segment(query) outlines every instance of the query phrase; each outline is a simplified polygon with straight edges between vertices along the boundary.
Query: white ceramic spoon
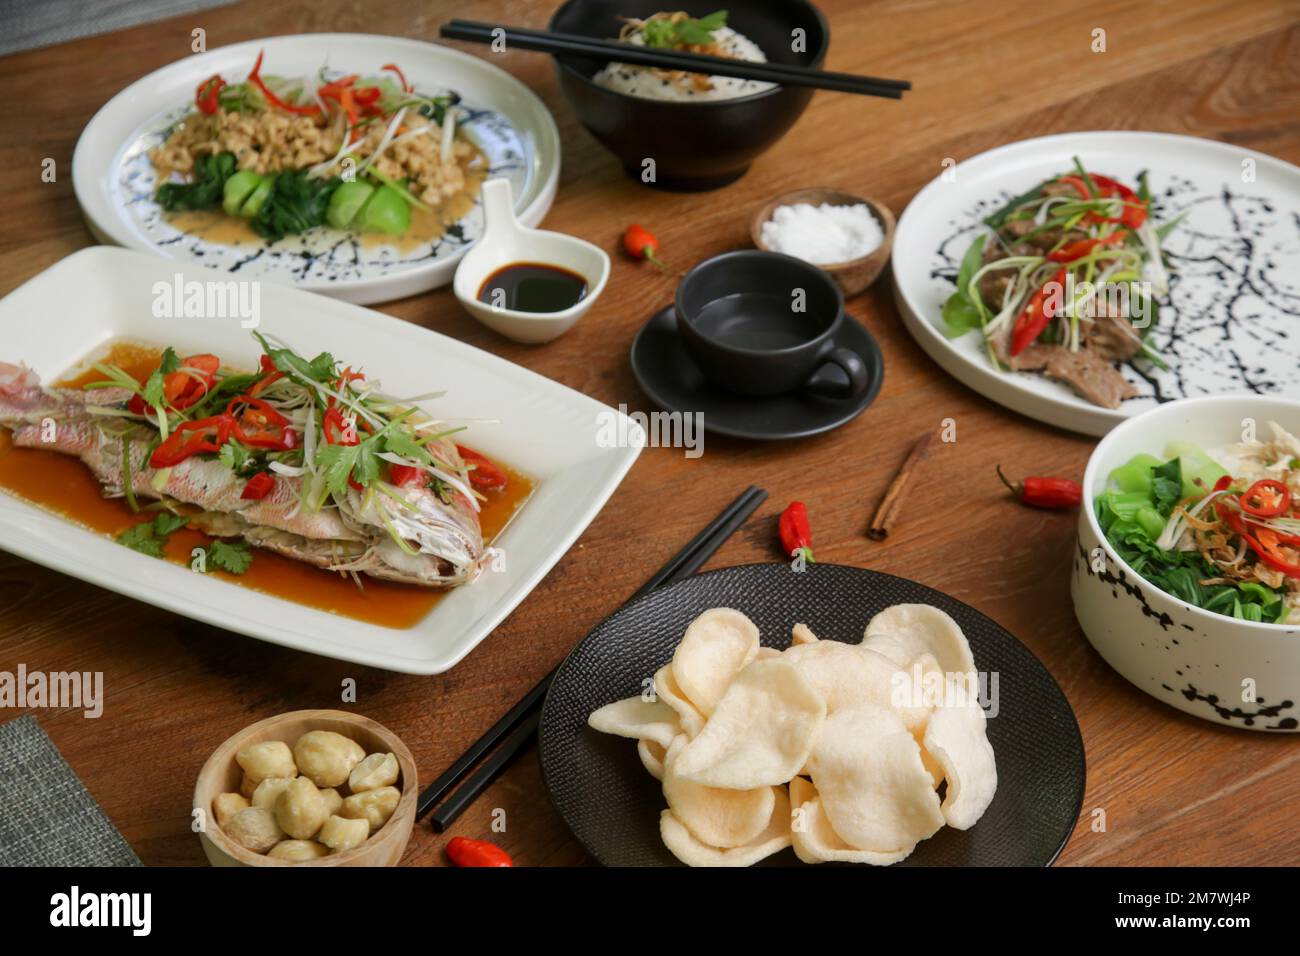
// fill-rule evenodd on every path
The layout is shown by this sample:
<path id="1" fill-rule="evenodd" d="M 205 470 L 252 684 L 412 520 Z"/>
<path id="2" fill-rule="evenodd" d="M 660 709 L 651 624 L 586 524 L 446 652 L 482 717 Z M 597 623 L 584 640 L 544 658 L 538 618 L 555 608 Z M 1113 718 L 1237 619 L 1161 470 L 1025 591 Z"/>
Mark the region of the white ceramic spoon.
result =
<path id="1" fill-rule="evenodd" d="M 453 290 L 461 305 L 479 321 L 503 335 L 518 342 L 533 344 L 549 342 L 567 331 L 587 312 L 602 292 L 610 273 L 610 259 L 602 249 L 584 240 L 557 232 L 528 228 L 518 222 L 513 211 L 511 185 L 507 179 L 493 179 L 483 183 L 482 196 L 486 222 L 483 235 L 461 261 L 454 276 Z M 485 281 L 501 269 L 516 263 L 529 263 L 555 266 L 583 276 L 587 285 L 586 293 L 575 305 L 558 312 L 539 313 L 514 310 L 479 301 L 478 295 Z"/>

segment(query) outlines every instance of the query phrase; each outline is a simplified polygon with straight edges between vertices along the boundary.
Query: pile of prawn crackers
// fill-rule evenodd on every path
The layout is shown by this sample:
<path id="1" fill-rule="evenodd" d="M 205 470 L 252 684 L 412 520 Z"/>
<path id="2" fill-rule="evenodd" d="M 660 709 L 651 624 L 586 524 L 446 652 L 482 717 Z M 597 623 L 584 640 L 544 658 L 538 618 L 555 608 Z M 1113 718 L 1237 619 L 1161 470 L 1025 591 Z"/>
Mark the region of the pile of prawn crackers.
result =
<path id="1" fill-rule="evenodd" d="M 670 661 L 653 676 L 653 692 L 613 703 L 594 711 L 587 722 L 597 731 L 635 739 L 644 768 L 661 783 L 667 808 L 661 812 L 660 831 L 666 847 L 690 866 L 749 866 L 790 846 L 806 864 L 832 861 L 887 865 L 900 861 L 945 825 L 964 830 L 974 826 L 992 801 L 997 785 L 995 757 L 986 735 L 986 717 L 977 697 L 975 664 L 966 638 L 952 617 L 929 605 L 903 604 L 886 609 L 871 620 L 859 645 L 819 640 L 805 624 L 795 624 L 788 649 L 761 647 L 758 627 L 739 610 L 715 607 L 691 622 Z"/>

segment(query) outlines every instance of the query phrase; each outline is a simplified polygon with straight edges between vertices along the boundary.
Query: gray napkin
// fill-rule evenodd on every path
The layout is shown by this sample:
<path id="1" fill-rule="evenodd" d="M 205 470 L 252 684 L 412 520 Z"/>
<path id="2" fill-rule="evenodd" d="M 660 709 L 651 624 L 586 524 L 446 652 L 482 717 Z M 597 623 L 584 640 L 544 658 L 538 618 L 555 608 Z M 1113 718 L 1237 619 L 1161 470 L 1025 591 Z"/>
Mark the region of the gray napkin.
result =
<path id="1" fill-rule="evenodd" d="M 90 5 L 84 0 L 0 0 L 0 55 L 59 43 L 86 36 L 101 34 L 155 20 L 172 17 L 230 3 L 234 0 L 100 0 Z M 194 27 L 204 26 L 201 22 L 195 21 Z"/>
<path id="2" fill-rule="evenodd" d="M 0 724 L 0 866 L 140 866 L 140 861 L 102 811 L 33 716 L 28 715 Z"/>

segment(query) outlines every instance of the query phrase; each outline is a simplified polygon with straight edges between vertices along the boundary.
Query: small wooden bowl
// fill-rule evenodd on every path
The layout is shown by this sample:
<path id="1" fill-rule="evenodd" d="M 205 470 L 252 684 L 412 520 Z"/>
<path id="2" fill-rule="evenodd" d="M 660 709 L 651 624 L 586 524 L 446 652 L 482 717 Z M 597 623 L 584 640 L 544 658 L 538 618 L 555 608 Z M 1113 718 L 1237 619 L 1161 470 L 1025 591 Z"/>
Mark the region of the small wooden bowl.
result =
<path id="1" fill-rule="evenodd" d="M 793 191 L 780 196 L 763 206 L 756 214 L 751 223 L 751 237 L 755 246 L 761 250 L 772 251 L 761 239 L 762 226 L 770 220 L 779 206 L 805 203 L 816 206 L 826 204 L 838 206 L 867 205 L 881 225 L 883 236 L 882 244 L 870 254 L 847 262 L 816 265 L 831 277 L 847 299 L 864 291 L 879 277 L 890 256 L 895 226 L 895 217 L 887 207 L 877 202 L 829 188 L 816 187 Z"/>
<path id="2" fill-rule="evenodd" d="M 197 777 L 193 806 L 204 810 L 206 827 L 199 835 L 205 853 L 212 866 L 395 866 L 401 858 L 413 830 L 418 792 L 418 778 L 411 752 L 396 735 L 378 723 L 360 715 L 335 710 L 303 710 L 278 715 L 250 725 L 224 741 L 209 758 Z M 302 734 L 312 730 L 333 731 L 358 742 L 368 754 L 392 752 L 399 762 L 401 798 L 395 811 L 382 828 L 357 847 L 344 852 L 302 862 L 279 860 L 249 851 L 225 835 L 212 814 L 212 802 L 220 793 L 239 792 L 242 772 L 234 757 L 245 745 L 270 740 L 282 740 L 291 747 Z"/>

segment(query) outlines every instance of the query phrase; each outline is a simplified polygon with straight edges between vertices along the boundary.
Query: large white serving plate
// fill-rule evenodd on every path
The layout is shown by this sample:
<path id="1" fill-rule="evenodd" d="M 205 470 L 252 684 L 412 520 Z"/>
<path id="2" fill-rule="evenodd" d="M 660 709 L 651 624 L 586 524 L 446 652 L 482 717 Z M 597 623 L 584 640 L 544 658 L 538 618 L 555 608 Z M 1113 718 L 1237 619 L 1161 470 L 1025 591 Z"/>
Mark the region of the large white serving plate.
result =
<path id="1" fill-rule="evenodd" d="M 929 184 L 912 201 L 898 222 L 893 251 L 895 297 L 906 327 L 923 349 L 954 377 L 998 403 L 1033 418 L 1085 434 L 1102 435 L 1132 415 L 1173 399 L 1243 392 L 1300 398 L 1300 172 L 1299 167 L 1242 147 L 1171 134 L 1119 131 L 1070 133 L 1029 140 L 990 150 L 963 162 Z M 981 219 L 1049 176 L 1069 170 L 1076 155 L 1088 169 L 1133 183 L 1140 171 L 1147 170 L 1157 224 L 1187 215 L 1163 243 L 1174 267 L 1172 284 L 1149 340 L 1172 367 L 1140 375 L 1126 364 L 1121 370 L 1140 392 L 1115 411 L 1091 404 L 1064 385 L 1032 373 L 1010 373 L 992 368 L 977 331 L 953 340 L 944 335 L 941 312 L 962 255 L 984 227 Z"/>
<path id="2" fill-rule="evenodd" d="M 74 189 L 90 229 L 101 241 L 153 252 L 246 277 L 272 280 L 363 304 L 409 296 L 449 283 L 461 256 L 482 233 L 483 215 L 480 203 L 446 237 L 410 250 L 359 243 L 347 234 L 324 227 L 259 247 L 224 245 L 189 236 L 170 225 L 153 199 L 158 183 L 146 151 L 164 140 L 166 130 L 192 106 L 197 85 L 217 72 L 232 82 L 247 75 L 260 51 L 265 51 L 265 73 L 290 76 L 315 74 L 323 66 L 340 73 L 378 74 L 385 63 L 398 63 L 415 89 L 425 94 L 448 90 L 458 93 L 467 118 L 461 128 L 488 156 L 491 176 L 510 180 L 519 221 L 538 226 L 555 197 L 560 169 L 560 141 L 554 119 L 536 95 L 505 71 L 474 56 L 423 41 L 361 34 L 306 34 L 253 40 L 189 56 L 145 76 L 113 97 L 92 119 L 80 136 L 73 159 Z"/>
<path id="3" fill-rule="evenodd" d="M 276 336 L 307 356 L 323 350 L 381 380 L 386 391 L 405 396 L 445 389 L 446 395 L 423 405 L 440 419 L 471 420 L 466 442 L 536 479 L 536 491 L 494 543 L 505 554 L 505 570 L 485 571 L 477 581 L 454 590 L 412 629 L 392 629 L 313 609 L 138 553 L 19 498 L 0 492 L 0 548 L 95 584 L 217 626 L 304 651 L 407 673 L 434 674 L 454 666 L 530 593 L 598 513 L 640 453 L 642 430 L 624 418 L 630 447 L 611 448 L 598 440 L 603 422 L 618 424 L 621 414 L 577 392 L 509 362 L 455 340 L 357 306 L 263 282 L 259 332 Z M 237 319 L 166 319 L 153 317 L 154 283 L 222 278 L 200 268 L 133 251 L 96 246 L 71 255 L 0 300 L 0 360 L 25 363 L 49 381 L 117 339 L 174 345 L 180 353 L 211 351 L 233 366 L 254 367 L 261 350 Z"/>

